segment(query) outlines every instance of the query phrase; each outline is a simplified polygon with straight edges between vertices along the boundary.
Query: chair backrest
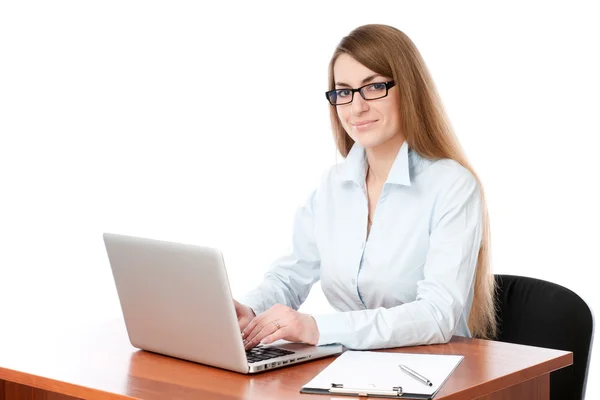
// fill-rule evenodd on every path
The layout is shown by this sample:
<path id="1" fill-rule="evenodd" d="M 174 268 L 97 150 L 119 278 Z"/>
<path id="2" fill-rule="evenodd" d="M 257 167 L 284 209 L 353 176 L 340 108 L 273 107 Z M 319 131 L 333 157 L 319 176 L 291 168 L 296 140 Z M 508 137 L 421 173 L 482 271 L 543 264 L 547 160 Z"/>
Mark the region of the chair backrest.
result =
<path id="1" fill-rule="evenodd" d="M 585 391 L 594 324 L 592 313 L 585 301 L 572 291 L 557 284 L 534 278 L 511 275 L 496 275 L 498 308 L 499 333 L 496 340 L 500 341 L 569 351 L 573 352 L 573 365 L 553 372 L 550 377 L 550 396 L 551 400 L 566 399 L 583 399 Z"/>

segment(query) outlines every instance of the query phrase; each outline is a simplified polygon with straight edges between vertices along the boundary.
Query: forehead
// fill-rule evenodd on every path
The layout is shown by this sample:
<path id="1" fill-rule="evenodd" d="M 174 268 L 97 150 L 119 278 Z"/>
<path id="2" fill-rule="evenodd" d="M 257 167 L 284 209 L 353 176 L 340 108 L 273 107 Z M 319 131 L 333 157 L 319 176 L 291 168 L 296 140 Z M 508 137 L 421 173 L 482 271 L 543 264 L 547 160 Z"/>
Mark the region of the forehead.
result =
<path id="1" fill-rule="evenodd" d="M 343 53 L 336 59 L 333 68 L 334 81 L 344 83 L 354 87 L 360 86 L 365 78 L 375 75 L 379 75 L 362 64 L 347 54 Z"/>

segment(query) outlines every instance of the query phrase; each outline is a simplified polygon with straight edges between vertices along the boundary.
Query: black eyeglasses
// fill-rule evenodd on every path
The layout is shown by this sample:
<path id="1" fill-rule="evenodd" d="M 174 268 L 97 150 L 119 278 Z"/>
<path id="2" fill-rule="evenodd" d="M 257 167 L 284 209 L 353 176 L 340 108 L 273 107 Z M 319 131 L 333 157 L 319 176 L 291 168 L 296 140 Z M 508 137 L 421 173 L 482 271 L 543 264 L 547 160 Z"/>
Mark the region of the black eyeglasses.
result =
<path id="1" fill-rule="evenodd" d="M 394 80 L 387 82 L 371 83 L 356 89 L 349 88 L 345 89 L 337 89 L 325 92 L 326 97 L 330 104 L 334 106 L 352 103 L 355 92 L 359 92 L 364 100 L 376 100 L 387 96 L 389 91 L 395 84 Z"/>

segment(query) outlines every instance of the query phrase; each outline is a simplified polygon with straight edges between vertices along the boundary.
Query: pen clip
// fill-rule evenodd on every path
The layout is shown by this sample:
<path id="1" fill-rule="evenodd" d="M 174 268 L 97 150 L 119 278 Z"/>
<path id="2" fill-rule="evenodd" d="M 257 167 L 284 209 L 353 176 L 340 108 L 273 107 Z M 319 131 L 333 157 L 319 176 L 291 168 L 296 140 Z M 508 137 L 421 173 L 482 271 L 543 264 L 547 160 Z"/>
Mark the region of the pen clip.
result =
<path id="1" fill-rule="evenodd" d="M 344 388 L 343 384 L 332 383 L 329 391 L 330 393 L 347 394 L 361 396 L 379 395 L 380 396 L 392 396 L 399 397 L 403 395 L 402 387 L 394 387 L 390 390 L 370 388 Z"/>

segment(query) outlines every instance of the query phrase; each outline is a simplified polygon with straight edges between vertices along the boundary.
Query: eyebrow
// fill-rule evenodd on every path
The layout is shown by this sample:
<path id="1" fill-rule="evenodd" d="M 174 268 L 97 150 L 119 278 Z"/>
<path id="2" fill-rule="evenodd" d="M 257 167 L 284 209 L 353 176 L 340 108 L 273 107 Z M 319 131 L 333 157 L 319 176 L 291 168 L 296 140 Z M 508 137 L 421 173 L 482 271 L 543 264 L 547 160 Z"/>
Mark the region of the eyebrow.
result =
<path id="1" fill-rule="evenodd" d="M 382 77 L 382 76 L 378 74 L 373 74 L 375 75 L 371 75 L 362 80 L 362 85 L 366 84 L 374 79 L 378 77 Z M 351 87 L 351 85 L 341 82 L 337 82 L 336 81 L 335 86 L 340 86 Z"/>

